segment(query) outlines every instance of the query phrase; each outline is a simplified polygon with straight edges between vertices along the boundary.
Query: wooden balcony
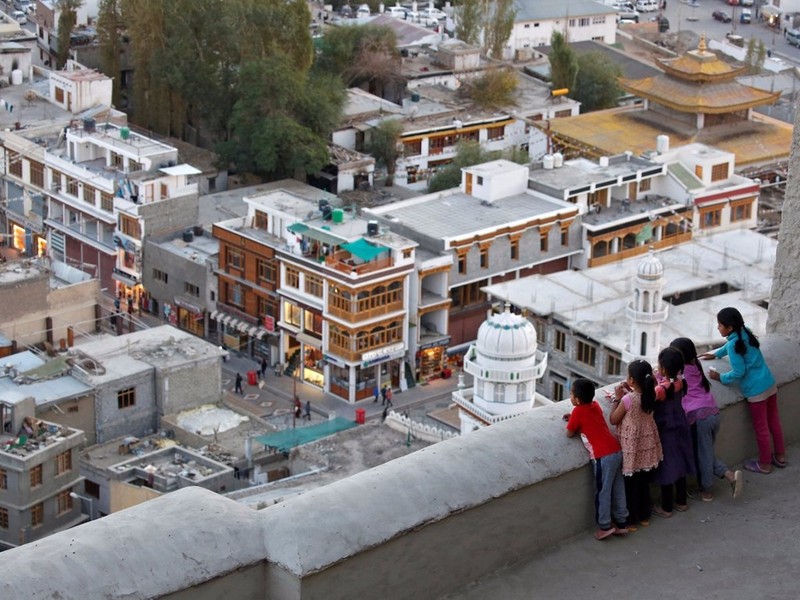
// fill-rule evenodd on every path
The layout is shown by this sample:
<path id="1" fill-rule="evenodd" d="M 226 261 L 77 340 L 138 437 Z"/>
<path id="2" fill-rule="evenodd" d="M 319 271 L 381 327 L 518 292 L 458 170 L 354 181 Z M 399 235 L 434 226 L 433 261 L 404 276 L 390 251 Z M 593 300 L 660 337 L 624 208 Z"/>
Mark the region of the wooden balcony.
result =
<path id="1" fill-rule="evenodd" d="M 381 305 L 370 308 L 365 308 L 359 309 L 359 304 L 368 304 L 363 300 L 354 299 L 350 301 L 351 310 L 346 310 L 338 306 L 329 304 L 327 313 L 345 320 L 351 323 L 356 323 L 368 320 L 394 312 L 401 311 L 405 309 L 402 299 L 395 302 Z"/>
<path id="2" fill-rule="evenodd" d="M 646 254 L 651 246 L 656 249 L 668 248 L 693 239 L 691 232 L 677 234 L 661 240 L 639 245 L 600 257 L 589 259 L 589 267 L 599 266 L 619 261 L 625 259 Z"/>
<path id="3" fill-rule="evenodd" d="M 349 274 L 361 275 L 383 269 L 391 267 L 393 263 L 391 256 L 382 257 L 368 262 L 357 263 L 349 252 L 345 251 L 339 251 L 326 257 L 325 262 L 326 266 L 330 267 L 342 272 Z"/>

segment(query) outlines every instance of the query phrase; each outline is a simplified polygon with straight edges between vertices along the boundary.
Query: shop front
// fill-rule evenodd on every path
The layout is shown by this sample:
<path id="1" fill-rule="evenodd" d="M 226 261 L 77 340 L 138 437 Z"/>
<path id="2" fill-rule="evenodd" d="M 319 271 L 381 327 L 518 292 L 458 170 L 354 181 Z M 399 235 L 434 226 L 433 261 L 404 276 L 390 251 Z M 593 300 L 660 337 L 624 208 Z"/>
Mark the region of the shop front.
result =
<path id="1" fill-rule="evenodd" d="M 200 337 L 204 337 L 205 321 L 203 308 L 197 304 L 181 296 L 174 296 L 174 304 L 177 309 L 177 323 L 179 328 L 189 332 Z"/>
<path id="2" fill-rule="evenodd" d="M 324 358 L 321 346 L 321 341 L 306 334 L 302 333 L 298 333 L 296 337 L 300 344 L 300 355 L 302 358 L 300 366 L 300 378 L 304 383 L 308 383 L 324 389 L 325 378 L 324 373 Z"/>
<path id="3" fill-rule="evenodd" d="M 374 390 L 388 384 L 395 388 L 400 387 L 405 351 L 405 345 L 401 342 L 386 347 L 362 353 L 361 362 L 356 364 L 349 364 L 335 356 L 328 354 L 323 355 L 328 373 L 329 385 L 327 391 L 351 403 L 374 398 Z"/>

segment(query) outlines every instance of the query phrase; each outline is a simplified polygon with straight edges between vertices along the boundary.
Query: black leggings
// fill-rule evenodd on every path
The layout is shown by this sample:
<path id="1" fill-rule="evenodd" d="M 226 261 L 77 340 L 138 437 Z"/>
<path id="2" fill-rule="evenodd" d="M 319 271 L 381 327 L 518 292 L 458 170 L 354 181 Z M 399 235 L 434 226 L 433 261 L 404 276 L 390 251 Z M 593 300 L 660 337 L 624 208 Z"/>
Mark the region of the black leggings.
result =
<path id="1" fill-rule="evenodd" d="M 675 504 L 682 505 L 687 505 L 687 481 L 685 476 L 675 481 L 675 483 L 661 486 L 661 508 L 667 512 L 672 512 Z M 675 494 L 673 495 L 673 485 Z"/>
<path id="2" fill-rule="evenodd" d="M 651 517 L 651 501 L 650 490 L 651 472 L 638 471 L 629 476 L 624 477 L 627 506 L 629 513 L 628 524 L 634 525 L 642 521 L 649 521 Z"/>

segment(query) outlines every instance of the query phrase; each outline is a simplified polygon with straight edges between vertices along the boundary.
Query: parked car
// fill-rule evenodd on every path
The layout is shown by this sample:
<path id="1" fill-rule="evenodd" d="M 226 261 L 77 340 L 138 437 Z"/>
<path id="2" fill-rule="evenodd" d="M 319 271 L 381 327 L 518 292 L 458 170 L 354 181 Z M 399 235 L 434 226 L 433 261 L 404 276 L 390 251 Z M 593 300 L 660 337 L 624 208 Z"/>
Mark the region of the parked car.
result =
<path id="1" fill-rule="evenodd" d="M 420 11 L 420 18 L 423 19 L 428 18 L 432 18 L 438 20 L 442 20 L 446 19 L 447 15 L 442 10 L 435 8 L 426 8 Z"/>
<path id="2" fill-rule="evenodd" d="M 636 10 L 640 12 L 654 12 L 659 10 L 659 6 L 657 0 L 638 0 L 635 6 Z"/>
<path id="3" fill-rule="evenodd" d="M 740 0 L 726 0 L 728 5 L 734 6 L 738 6 L 740 2 L 738 1 Z"/>
<path id="4" fill-rule="evenodd" d="M 740 16 L 740 23 L 744 24 L 748 24 L 752 22 L 752 13 L 751 9 L 747 8 L 742 8 Z"/>
<path id="5" fill-rule="evenodd" d="M 13 19 L 21 25 L 25 25 L 28 21 L 27 16 L 25 12 L 20 10 L 16 10 L 11 13 L 12 20 Z"/>
<path id="6" fill-rule="evenodd" d="M 754 5 L 754 0 L 740 0 L 740 5 L 750 7 Z"/>
<path id="7" fill-rule="evenodd" d="M 730 15 L 725 12 L 721 10 L 715 10 L 712 14 L 712 18 L 723 23 L 730 23 L 732 19 Z"/>
<path id="8" fill-rule="evenodd" d="M 404 7 L 396 6 L 392 6 L 385 9 L 385 14 L 394 18 L 402 19 L 406 19 L 406 16 L 409 11 Z"/>
<path id="9" fill-rule="evenodd" d="M 796 47 L 800 47 L 800 30 L 794 29 L 789 29 L 786 33 L 786 37 L 787 43 Z"/>

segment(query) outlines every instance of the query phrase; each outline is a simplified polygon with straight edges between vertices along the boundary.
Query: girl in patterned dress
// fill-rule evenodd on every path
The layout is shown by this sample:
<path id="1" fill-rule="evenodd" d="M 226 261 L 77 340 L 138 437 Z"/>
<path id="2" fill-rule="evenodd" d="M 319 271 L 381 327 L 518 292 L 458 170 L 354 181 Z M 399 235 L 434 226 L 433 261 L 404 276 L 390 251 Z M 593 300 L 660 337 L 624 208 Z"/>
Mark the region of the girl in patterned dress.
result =
<path id="1" fill-rule="evenodd" d="M 622 471 L 624 476 L 629 517 L 627 526 L 630 531 L 635 531 L 638 524 L 645 526 L 649 525 L 651 514 L 650 479 L 652 470 L 656 468 L 664 456 L 653 414 L 656 405 L 655 382 L 651 365 L 645 360 L 635 360 L 629 364 L 627 380 L 616 386 L 614 402 L 615 406 L 609 421 L 617 427 L 617 432 L 622 449 L 623 457 Z"/>

